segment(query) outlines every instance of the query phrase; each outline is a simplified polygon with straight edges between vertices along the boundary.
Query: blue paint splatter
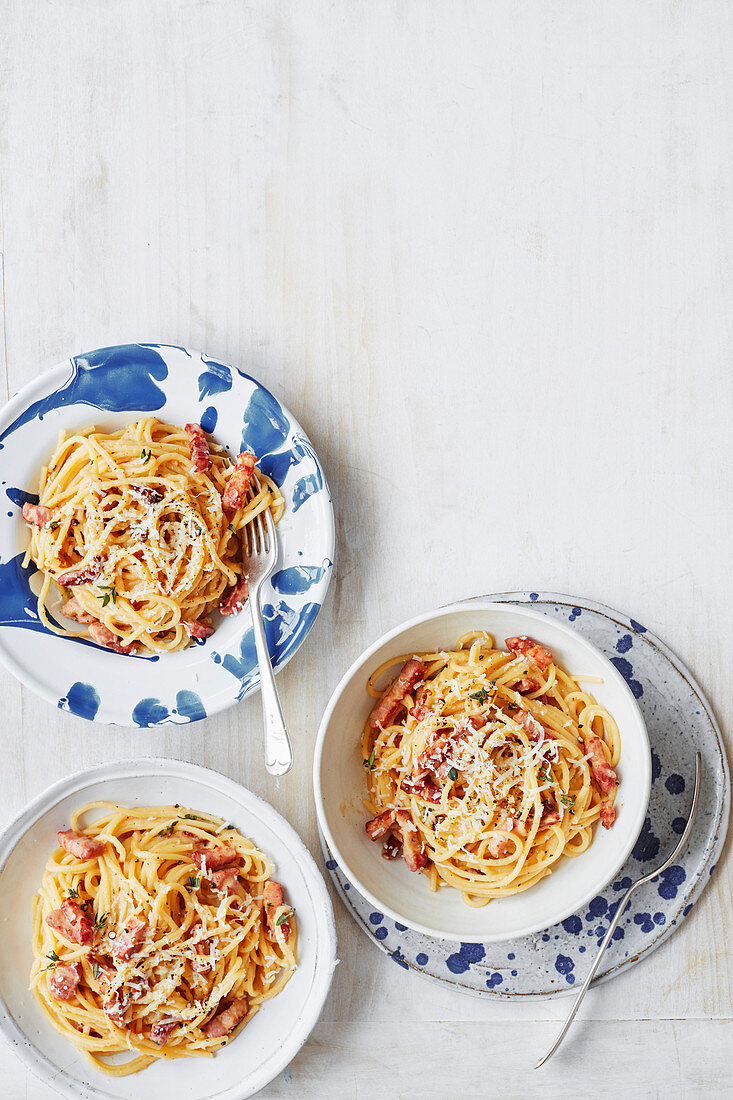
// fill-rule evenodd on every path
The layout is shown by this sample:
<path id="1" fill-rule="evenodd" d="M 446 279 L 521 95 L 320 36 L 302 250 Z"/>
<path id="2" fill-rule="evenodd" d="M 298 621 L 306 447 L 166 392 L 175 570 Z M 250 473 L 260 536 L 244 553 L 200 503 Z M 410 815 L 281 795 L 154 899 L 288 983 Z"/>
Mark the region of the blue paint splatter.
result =
<path id="1" fill-rule="evenodd" d="M 37 600 L 30 588 L 29 580 L 36 570 L 32 561 L 25 569 L 22 564 L 24 555 L 20 554 L 6 563 L 0 563 L 0 625 L 20 627 L 43 633 L 50 633 L 41 622 L 37 613 Z"/>
<path id="2" fill-rule="evenodd" d="M 370 914 L 369 919 L 370 923 L 374 925 L 378 925 L 382 923 L 384 917 L 382 913 L 375 911 Z"/>
<path id="3" fill-rule="evenodd" d="M 617 941 L 624 938 L 625 934 L 624 929 L 618 926 L 614 931 L 612 938 L 612 940 Z"/>
<path id="4" fill-rule="evenodd" d="M 679 817 L 672 820 L 672 829 L 677 835 L 681 835 L 683 833 L 686 826 L 686 819 Z"/>
<path id="5" fill-rule="evenodd" d="M 651 769 L 652 783 L 656 782 L 661 774 L 662 768 L 660 759 L 654 748 L 651 748 Z"/>
<path id="6" fill-rule="evenodd" d="M 516 970 L 512 970 L 511 972 L 511 976 L 516 977 L 518 973 L 518 971 Z"/>
<path id="7" fill-rule="evenodd" d="M 562 925 L 566 932 L 577 935 L 582 930 L 582 922 L 580 917 L 576 915 L 573 915 L 562 921 Z"/>
<path id="8" fill-rule="evenodd" d="M 27 492 L 21 489 L 13 487 L 9 487 L 5 489 L 7 497 L 19 508 L 22 508 L 23 504 L 28 503 L 35 504 L 39 504 L 39 496 L 34 493 Z M 8 513 L 10 517 L 13 513 Z"/>
<path id="9" fill-rule="evenodd" d="M 487 988 L 492 989 L 499 985 L 503 983 L 503 977 L 499 972 L 494 972 L 488 976 L 486 983 Z"/>
<path id="10" fill-rule="evenodd" d="M 582 612 L 581 608 L 577 607 L 573 607 L 570 614 L 569 618 L 569 622 L 573 622 L 581 616 Z"/>
<path id="11" fill-rule="evenodd" d="M 632 880 L 630 876 L 626 876 L 621 879 L 614 882 L 613 887 L 614 890 L 617 891 L 627 890 L 632 884 Z"/>
<path id="12" fill-rule="evenodd" d="M 336 861 L 331 859 L 326 861 L 325 865 L 328 870 L 332 871 L 336 870 L 338 865 Z"/>
<path id="13" fill-rule="evenodd" d="M 507 956 L 507 959 L 511 961 L 515 959 L 515 957 L 516 957 L 514 952 L 510 952 Z"/>
<path id="14" fill-rule="evenodd" d="M 651 822 L 649 817 L 647 817 L 632 852 L 635 859 L 641 862 L 652 860 L 657 856 L 660 848 L 660 840 L 654 834 L 651 827 Z"/>
<path id="15" fill-rule="evenodd" d="M 298 613 L 280 600 L 277 605 L 267 604 L 262 608 L 269 653 L 274 666 L 280 663 L 288 653 L 296 647 L 300 639 L 307 633 L 321 608 L 321 604 L 314 602 L 304 605 Z M 240 699 L 258 680 L 259 674 L 258 670 L 253 630 L 249 628 L 240 640 L 239 657 L 229 654 L 225 655 L 221 662 L 224 669 L 241 681 L 238 695 Z"/>
<path id="16" fill-rule="evenodd" d="M 486 952 L 482 943 L 461 943 L 460 952 L 470 963 L 477 963 L 483 960 Z"/>
<path id="17" fill-rule="evenodd" d="M 286 441 L 290 430 L 290 425 L 279 403 L 266 389 L 259 387 L 252 395 L 244 414 L 241 444 L 241 450 L 252 449 L 260 460 L 260 467 L 269 474 L 269 472 L 262 464 L 263 457 L 281 448 Z"/>
<path id="18" fill-rule="evenodd" d="M 402 954 L 400 948 L 396 948 L 394 952 L 388 952 L 390 958 L 391 958 L 399 965 L 404 969 L 408 971 L 409 967 Z"/>
<path id="19" fill-rule="evenodd" d="M 200 418 L 199 422 L 203 430 L 208 433 L 213 433 L 216 427 L 218 420 L 218 411 L 212 406 L 210 406 L 205 409 Z"/>
<path id="20" fill-rule="evenodd" d="M 322 566 L 293 566 L 276 572 L 271 579 L 271 583 L 275 591 L 283 595 L 293 595 L 305 593 L 312 585 L 321 581 L 326 571 L 332 564 L 329 559 L 325 559 Z"/>
<path id="21" fill-rule="evenodd" d="M 637 633 L 643 634 L 646 633 L 646 628 L 639 623 L 632 619 L 629 620 L 632 629 Z"/>
<path id="22" fill-rule="evenodd" d="M 201 720 L 207 716 L 207 712 L 199 695 L 193 691 L 187 690 L 180 690 L 176 696 L 176 708 L 179 714 L 187 718 L 189 722 L 195 722 Z"/>
<path id="23" fill-rule="evenodd" d="M 633 647 L 633 640 L 631 635 L 627 634 L 619 638 L 616 644 L 617 652 L 624 654 Z"/>
<path id="24" fill-rule="evenodd" d="M 677 865 L 673 865 L 661 873 L 661 881 L 657 888 L 659 896 L 666 900 L 673 900 L 677 895 L 678 889 L 686 879 L 686 873 L 682 866 Z"/>
<path id="25" fill-rule="evenodd" d="M 404 932 L 408 929 L 405 925 L 395 922 L 395 929 L 400 932 Z"/>
<path id="26" fill-rule="evenodd" d="M 665 786 L 669 793 L 675 795 L 683 793 L 685 789 L 685 779 L 680 775 L 675 773 L 670 775 L 665 782 Z"/>
<path id="27" fill-rule="evenodd" d="M 131 411 L 150 412 L 162 408 L 166 401 L 165 393 L 154 383 L 168 377 L 168 367 L 159 352 L 148 346 L 133 344 L 100 349 L 71 360 L 71 375 L 63 385 L 51 394 L 28 405 L 0 436 L 1 441 L 24 425 L 57 409 L 80 404 L 108 411 Z"/>
<path id="28" fill-rule="evenodd" d="M 422 952 L 421 952 L 416 955 L 416 963 L 421 966 L 427 965 L 429 959 L 428 955 Z"/>
<path id="29" fill-rule="evenodd" d="M 649 913 L 636 913 L 633 918 L 636 925 L 639 926 L 641 931 L 647 934 L 654 930 L 654 923 Z"/>
<path id="30" fill-rule="evenodd" d="M 135 725 L 145 728 L 157 725 L 167 720 L 170 715 L 168 708 L 161 704 L 160 700 L 153 698 L 145 698 L 136 705 L 132 713 L 132 719 Z"/>
<path id="31" fill-rule="evenodd" d="M 570 957 L 559 953 L 555 961 L 555 969 L 560 975 L 564 976 L 568 984 L 574 984 L 575 978 L 573 972 L 575 965 L 574 960 Z"/>
<path id="32" fill-rule="evenodd" d="M 232 386 L 232 376 L 230 367 L 215 360 L 202 359 L 207 368 L 198 378 L 199 396 L 199 401 L 203 401 L 205 398 L 217 395 L 230 390 Z M 205 428 L 206 431 L 212 430 Z"/>
<path id="33" fill-rule="evenodd" d="M 530 601 L 534 602 L 538 600 L 539 599 L 539 595 L 535 592 L 531 592 L 529 595 Z"/>
<path id="34" fill-rule="evenodd" d="M 656 925 L 663 925 L 666 921 L 666 917 L 663 912 L 659 911 L 654 914 L 653 919 Z"/>
<path id="35" fill-rule="evenodd" d="M 375 930 L 375 936 L 378 940 L 382 940 L 386 938 L 388 934 L 388 931 L 386 927 L 382 925 Z"/>
<path id="36" fill-rule="evenodd" d="M 589 910 L 592 917 L 599 917 L 604 915 L 608 908 L 608 902 L 601 896 L 597 896 L 589 903 Z"/>
<path id="37" fill-rule="evenodd" d="M 100 703 L 100 697 L 96 690 L 91 684 L 76 681 L 69 689 L 67 696 L 59 700 L 58 705 L 59 709 L 66 710 L 82 718 L 92 721 L 96 716 Z"/>
<path id="38" fill-rule="evenodd" d="M 630 662 L 626 658 L 620 657 L 610 657 L 611 662 L 617 669 L 628 685 L 636 699 L 643 697 L 643 688 L 640 682 L 633 678 L 633 668 Z"/>

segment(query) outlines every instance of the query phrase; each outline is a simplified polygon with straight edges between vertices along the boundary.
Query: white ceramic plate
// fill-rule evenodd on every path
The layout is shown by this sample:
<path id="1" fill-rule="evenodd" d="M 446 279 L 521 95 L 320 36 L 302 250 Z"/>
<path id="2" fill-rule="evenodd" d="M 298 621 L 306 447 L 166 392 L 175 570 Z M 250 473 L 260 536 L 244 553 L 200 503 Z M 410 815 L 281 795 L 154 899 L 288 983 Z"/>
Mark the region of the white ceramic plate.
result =
<path id="1" fill-rule="evenodd" d="M 44 629 L 35 610 L 41 575 L 20 565 L 29 539 L 20 506 L 36 490 L 39 472 L 56 446 L 59 432 L 93 424 L 110 432 L 148 414 L 177 425 L 197 420 L 234 454 L 247 447 L 256 452 L 261 469 L 275 480 L 286 498 L 286 512 L 276 531 L 280 553 L 276 570 L 262 589 L 262 605 L 271 658 L 276 670 L 284 666 L 305 638 L 322 606 L 331 576 L 335 542 L 333 510 L 325 476 L 312 446 L 295 418 L 267 389 L 242 371 L 187 349 L 156 344 L 133 344 L 101 349 L 66 361 L 32 381 L 0 411 L 0 537 L 0 658 L 17 677 L 53 704 L 85 718 L 113 724 L 145 726 L 196 721 L 232 705 L 259 687 L 259 676 L 249 609 L 219 621 L 212 637 L 181 652 L 150 658 L 121 656 L 84 639 L 64 639 Z"/>
<path id="2" fill-rule="evenodd" d="M 174 1096 L 179 1100 L 243 1100 L 265 1086 L 290 1063 L 314 1027 L 327 996 L 337 955 L 333 912 L 326 887 L 315 862 L 291 826 L 273 808 L 247 790 L 216 772 L 176 760 L 142 760 L 102 765 L 60 781 L 34 800 L 0 837 L 0 894 L 6 901 L 0 909 L 0 1032 L 33 1072 L 64 1095 L 79 1100 L 156 1100 Z M 270 857 L 289 901 L 297 909 L 299 967 L 283 991 L 265 1005 L 234 1041 L 213 1058 L 188 1058 L 154 1064 L 140 1073 L 116 1079 L 99 1072 L 55 1030 L 28 987 L 32 955 L 29 936 L 31 899 L 39 886 L 48 855 L 57 846 L 56 831 L 68 825 L 71 811 L 82 803 L 97 799 L 109 799 L 128 804 L 179 804 L 212 812 L 232 822 Z"/>
<path id="3" fill-rule="evenodd" d="M 348 878 L 379 911 L 424 934 L 457 941 L 486 943 L 526 935 L 547 928 L 578 910 L 603 889 L 623 865 L 642 827 L 651 785 L 651 764 L 648 738 L 639 708 L 619 673 L 597 649 L 570 628 L 528 609 L 482 601 L 449 606 L 406 622 L 380 638 L 350 667 L 331 697 L 320 726 L 314 760 L 314 789 L 319 824 L 332 853 Z M 371 842 L 363 829 L 368 816 L 361 803 L 366 791 L 360 744 L 362 729 L 373 703 L 364 688 L 370 673 L 390 657 L 439 649 L 452 649 L 458 637 L 475 628 L 489 631 L 500 646 L 505 637 L 528 634 L 552 650 L 560 665 L 572 674 L 602 677 L 602 683 L 587 685 L 589 691 L 616 717 L 621 733 L 620 785 L 617 799 L 618 819 L 611 830 L 597 829 L 590 849 L 580 857 L 561 860 L 555 871 L 531 889 L 480 908 L 466 907 L 457 891 L 446 888 L 431 893 L 425 876 L 408 872 L 403 860 L 387 861 L 381 857 L 381 845 Z"/>

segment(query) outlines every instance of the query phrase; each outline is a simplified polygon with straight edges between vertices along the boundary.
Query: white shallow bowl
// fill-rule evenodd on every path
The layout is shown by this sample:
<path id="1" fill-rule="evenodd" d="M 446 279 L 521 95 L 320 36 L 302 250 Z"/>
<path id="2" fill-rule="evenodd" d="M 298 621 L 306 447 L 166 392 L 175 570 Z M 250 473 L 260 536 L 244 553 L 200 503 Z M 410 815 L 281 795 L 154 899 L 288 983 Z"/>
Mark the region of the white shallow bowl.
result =
<path id="1" fill-rule="evenodd" d="M 333 508 L 323 469 L 308 438 L 294 416 L 265 387 L 242 370 L 187 349 L 159 344 L 131 344 L 104 348 L 72 358 L 34 379 L 0 411 L 0 659 L 20 680 L 57 707 L 96 722 L 143 727 L 196 721 L 229 707 L 259 688 L 259 674 L 249 607 L 227 619 L 214 612 L 214 635 L 180 652 L 147 658 L 117 654 L 83 638 L 63 638 L 43 627 L 36 610 L 42 575 L 33 567 L 21 568 L 30 535 L 21 515 L 21 504 L 37 490 L 39 472 L 56 447 L 59 433 L 92 425 L 113 432 L 146 415 L 177 425 L 198 421 L 234 454 L 247 447 L 256 453 L 261 470 L 272 477 L 285 496 L 286 511 L 276 530 L 279 556 L 275 571 L 263 586 L 261 600 L 272 666 L 277 672 L 294 655 L 313 625 L 323 603 L 332 572 L 335 543 Z M 60 611 L 61 598 L 55 589 L 49 607 Z"/>
<path id="2" fill-rule="evenodd" d="M 343 677 L 329 701 L 319 730 L 314 761 L 314 788 L 319 825 L 336 860 L 357 889 L 383 913 L 423 934 L 464 942 L 492 942 L 530 934 L 546 928 L 577 911 L 605 887 L 623 865 L 642 827 L 651 785 L 650 749 L 645 726 L 638 706 L 619 673 L 595 647 L 566 626 L 529 609 L 473 600 L 470 604 L 455 604 L 411 620 L 382 636 L 360 656 Z M 506 637 L 528 634 L 547 646 L 567 672 L 602 678 L 603 683 L 588 683 L 588 690 L 612 713 L 619 725 L 621 739 L 620 780 L 617 821 L 611 829 L 596 828 L 592 847 L 580 857 L 562 859 L 553 872 L 531 889 L 479 908 L 465 906 L 458 891 L 446 887 L 431 893 L 425 875 L 409 872 L 403 860 L 387 861 L 381 857 L 381 844 L 370 841 L 364 830 L 367 814 L 361 802 L 367 793 L 360 744 L 364 723 L 374 703 L 364 688 L 371 673 L 391 656 L 452 648 L 462 634 L 478 629 L 490 632 L 500 647 Z"/>
<path id="3" fill-rule="evenodd" d="M 314 860 L 291 826 L 269 805 L 233 781 L 207 769 L 179 761 L 142 759 L 99 766 L 64 779 L 36 798 L 0 837 L 0 894 L 5 900 L 0 910 L 0 1033 L 35 1074 L 66 1096 L 81 1100 L 158 1100 L 174 1096 L 183 1100 L 243 1100 L 262 1088 L 287 1066 L 310 1034 L 325 1002 L 336 962 L 336 942 L 333 913 L 326 887 Z M 230 821 L 269 856 L 288 899 L 297 911 L 299 967 L 283 991 L 266 1004 L 231 1045 L 225 1046 L 213 1059 L 194 1057 L 153 1064 L 139 1073 L 117 1079 L 99 1072 L 53 1028 L 28 986 L 32 957 L 29 931 L 31 898 L 38 889 L 49 853 L 57 847 L 56 831 L 68 825 L 71 812 L 81 804 L 101 798 L 127 804 L 179 804 L 211 812 Z"/>

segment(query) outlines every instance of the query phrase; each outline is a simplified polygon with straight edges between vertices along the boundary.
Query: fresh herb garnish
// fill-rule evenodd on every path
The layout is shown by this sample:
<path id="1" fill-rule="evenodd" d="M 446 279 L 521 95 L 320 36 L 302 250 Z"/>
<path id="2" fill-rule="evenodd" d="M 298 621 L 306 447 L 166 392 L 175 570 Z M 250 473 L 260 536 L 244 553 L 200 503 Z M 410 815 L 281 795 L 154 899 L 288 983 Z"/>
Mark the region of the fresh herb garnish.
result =
<path id="1" fill-rule="evenodd" d="M 288 919 L 294 912 L 294 910 L 290 909 L 279 916 L 275 923 L 278 927 L 284 924 Z"/>
<path id="2" fill-rule="evenodd" d="M 95 962 L 92 969 L 93 971 L 93 976 L 95 980 L 98 980 L 101 972 L 99 963 Z"/>
<path id="3" fill-rule="evenodd" d="M 189 876 L 188 881 L 188 886 L 191 888 L 198 888 L 200 884 L 200 877 Z"/>
<path id="4" fill-rule="evenodd" d="M 552 778 L 546 769 L 543 769 L 538 772 L 538 777 L 544 781 L 549 783 L 552 782 Z"/>
<path id="5" fill-rule="evenodd" d="M 448 774 L 449 778 L 452 782 L 456 781 L 458 777 L 458 773 L 456 767 L 451 767 Z"/>
<path id="6" fill-rule="evenodd" d="M 49 522 L 45 525 L 45 529 L 51 531 L 55 530 L 59 526 L 60 522 L 59 520 L 54 520 Z"/>
<path id="7" fill-rule="evenodd" d="M 156 835 L 159 836 L 171 836 L 174 830 L 178 823 L 178 820 L 175 820 L 165 827 L 159 831 Z"/>
<path id="8" fill-rule="evenodd" d="M 371 754 L 369 758 L 364 760 L 363 763 L 364 767 L 370 770 L 374 770 L 375 766 L 375 746 L 372 750 Z"/>
<path id="9" fill-rule="evenodd" d="M 113 585 L 99 585 L 97 586 L 105 595 L 95 597 L 101 601 L 103 609 L 111 602 L 116 605 L 118 593 Z"/>
<path id="10" fill-rule="evenodd" d="M 44 956 L 50 960 L 49 965 L 45 967 L 45 971 L 54 968 L 59 961 L 59 957 L 55 951 L 53 950 Z"/>
<path id="11" fill-rule="evenodd" d="M 481 688 L 473 693 L 471 693 L 469 697 L 478 701 L 481 706 L 486 703 L 489 697 L 489 693 L 483 688 Z"/>
<path id="12" fill-rule="evenodd" d="M 566 794 L 565 792 L 560 792 L 559 797 L 560 801 L 571 811 L 574 807 L 575 798 Z"/>
<path id="13" fill-rule="evenodd" d="M 145 462 L 150 459 L 152 453 L 150 449 L 143 448 L 140 455 L 140 461 Z"/>
<path id="14" fill-rule="evenodd" d="M 232 534 L 232 535 L 236 535 L 236 530 L 234 527 L 234 525 L 230 523 L 227 528 L 228 532 Z"/>
<path id="15" fill-rule="evenodd" d="M 68 890 L 68 897 L 72 899 L 78 899 L 79 896 L 78 887 L 74 886 Z"/>
<path id="16" fill-rule="evenodd" d="M 105 926 L 107 922 L 108 916 L 107 912 L 103 915 L 94 917 L 94 927 L 98 930 L 102 930 Z"/>
<path id="17" fill-rule="evenodd" d="M 197 815 L 192 813 L 188 813 L 184 815 L 184 819 L 189 820 L 196 820 L 197 822 L 201 818 Z"/>

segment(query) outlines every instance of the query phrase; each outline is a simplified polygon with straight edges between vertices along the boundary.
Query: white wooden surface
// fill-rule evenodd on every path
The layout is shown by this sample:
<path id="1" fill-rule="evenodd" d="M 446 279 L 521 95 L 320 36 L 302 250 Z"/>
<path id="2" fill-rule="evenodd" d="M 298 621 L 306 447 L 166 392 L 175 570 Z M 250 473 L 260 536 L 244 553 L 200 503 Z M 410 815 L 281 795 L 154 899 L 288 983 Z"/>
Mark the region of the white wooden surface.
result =
<path id="1" fill-rule="evenodd" d="M 660 634 L 690 664 L 729 728 L 733 633 L 730 611 L 733 218 L 731 213 L 733 8 L 727 0 L 592 4 L 582 0 L 332 0 L 159 0 L 4 0 L 0 5 L 0 238 L 4 335 L 0 352 L 9 391 L 69 354 L 128 339 L 180 342 L 248 368 L 296 410 L 326 465 L 337 509 L 340 558 L 328 602 L 306 645 L 279 680 L 298 755 L 296 769 L 276 788 L 261 767 L 259 699 L 191 728 L 133 731 L 101 728 L 52 709 L 2 672 L 0 826 L 44 786 L 82 765 L 146 753 L 174 755 L 218 768 L 271 800 L 317 850 L 309 770 L 319 715 L 344 668 L 376 634 L 424 608 L 487 590 L 530 586 L 586 595 L 626 610 Z M 702 901 L 678 935 L 643 965 L 592 994 L 563 1051 L 537 1075 L 530 1070 L 569 1004 L 497 1005 L 433 987 L 402 971 L 367 942 L 336 903 L 341 957 L 331 997 L 310 1043 L 262 1097 L 358 1098 L 731 1096 L 730 860 L 724 859 Z M 4 1047 L 0 1052 L 0 1095 L 37 1100 L 51 1096 Z"/>

